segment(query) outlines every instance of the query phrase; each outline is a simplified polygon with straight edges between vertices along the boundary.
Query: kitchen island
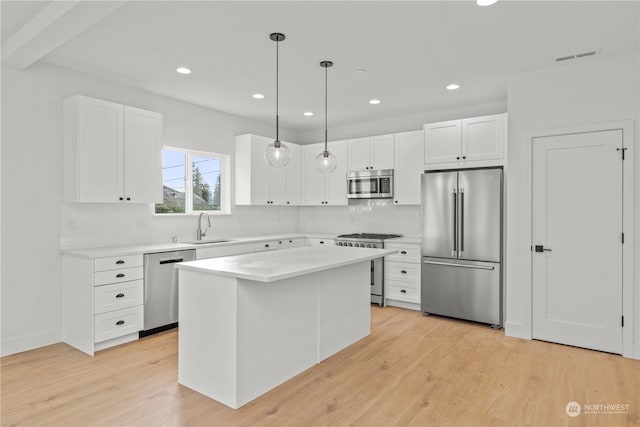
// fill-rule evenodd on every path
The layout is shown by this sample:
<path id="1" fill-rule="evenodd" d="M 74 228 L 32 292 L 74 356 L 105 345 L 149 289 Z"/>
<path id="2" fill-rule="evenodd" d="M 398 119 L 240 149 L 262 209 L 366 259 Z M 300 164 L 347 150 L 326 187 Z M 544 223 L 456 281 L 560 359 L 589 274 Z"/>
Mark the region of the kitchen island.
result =
<path id="1" fill-rule="evenodd" d="M 236 409 L 369 334 L 370 330 L 370 260 L 397 252 L 393 250 L 322 246 L 289 249 L 201 260 L 178 264 L 179 274 L 179 351 L 178 383 Z"/>

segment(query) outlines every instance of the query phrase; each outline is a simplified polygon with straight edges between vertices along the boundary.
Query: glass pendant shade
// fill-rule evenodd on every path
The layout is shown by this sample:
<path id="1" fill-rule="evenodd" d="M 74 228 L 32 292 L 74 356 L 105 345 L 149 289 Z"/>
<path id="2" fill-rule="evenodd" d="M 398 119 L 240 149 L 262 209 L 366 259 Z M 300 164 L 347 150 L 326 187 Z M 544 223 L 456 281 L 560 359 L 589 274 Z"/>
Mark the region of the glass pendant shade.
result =
<path id="1" fill-rule="evenodd" d="M 291 158 L 291 152 L 289 148 L 285 144 L 280 141 L 275 141 L 267 146 L 264 154 L 264 158 L 267 163 L 271 166 L 276 167 L 282 167 L 286 165 Z"/>
<path id="2" fill-rule="evenodd" d="M 315 167 L 318 172 L 323 173 L 330 173 L 334 171 L 337 167 L 337 160 L 334 154 L 328 151 L 324 151 L 318 155 L 315 159 Z"/>

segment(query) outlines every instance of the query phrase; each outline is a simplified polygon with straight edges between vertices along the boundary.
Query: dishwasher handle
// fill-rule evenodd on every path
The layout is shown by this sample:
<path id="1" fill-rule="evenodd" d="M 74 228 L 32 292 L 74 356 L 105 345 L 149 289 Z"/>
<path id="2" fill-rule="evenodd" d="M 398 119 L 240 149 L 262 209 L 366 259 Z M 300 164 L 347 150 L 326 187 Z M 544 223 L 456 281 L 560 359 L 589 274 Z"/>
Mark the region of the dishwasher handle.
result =
<path id="1" fill-rule="evenodd" d="M 160 260 L 159 263 L 161 265 L 165 264 L 169 264 L 182 262 L 185 260 L 182 258 L 176 258 L 172 259 Z"/>

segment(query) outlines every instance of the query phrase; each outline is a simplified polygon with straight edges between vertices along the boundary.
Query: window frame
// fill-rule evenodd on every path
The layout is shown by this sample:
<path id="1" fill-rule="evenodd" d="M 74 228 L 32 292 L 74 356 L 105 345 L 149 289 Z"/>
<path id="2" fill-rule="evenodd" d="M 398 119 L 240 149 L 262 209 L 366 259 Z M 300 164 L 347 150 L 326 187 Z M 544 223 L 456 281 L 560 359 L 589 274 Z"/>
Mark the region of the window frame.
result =
<path id="1" fill-rule="evenodd" d="M 227 154 L 216 153 L 171 146 L 163 146 L 162 150 L 174 151 L 185 154 L 185 213 L 180 213 L 176 212 L 166 213 L 156 212 L 155 203 L 153 207 L 153 215 L 165 217 L 176 216 L 180 217 L 185 216 L 196 216 L 202 213 L 218 216 L 231 214 L 230 191 L 230 160 L 231 156 Z M 193 175 L 192 156 L 216 158 L 220 161 L 220 210 L 195 210 L 192 208 L 193 204 Z M 164 174 L 162 184 L 164 189 Z M 161 170 L 164 165 L 160 164 Z M 163 191 L 163 202 L 164 200 L 164 190 Z"/>

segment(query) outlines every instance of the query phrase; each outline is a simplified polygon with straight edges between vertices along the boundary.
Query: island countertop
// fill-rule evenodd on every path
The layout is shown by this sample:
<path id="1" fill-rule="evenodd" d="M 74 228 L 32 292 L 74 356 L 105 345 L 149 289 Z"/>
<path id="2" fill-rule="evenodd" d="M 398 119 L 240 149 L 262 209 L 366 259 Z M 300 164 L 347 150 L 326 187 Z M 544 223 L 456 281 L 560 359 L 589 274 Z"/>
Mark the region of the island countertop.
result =
<path id="1" fill-rule="evenodd" d="M 397 249 L 377 249 L 328 246 L 315 246 L 237 255 L 186 262 L 177 264 L 177 268 L 193 270 L 212 274 L 263 282 L 271 282 L 347 265 L 354 263 L 373 259 L 396 253 Z"/>

